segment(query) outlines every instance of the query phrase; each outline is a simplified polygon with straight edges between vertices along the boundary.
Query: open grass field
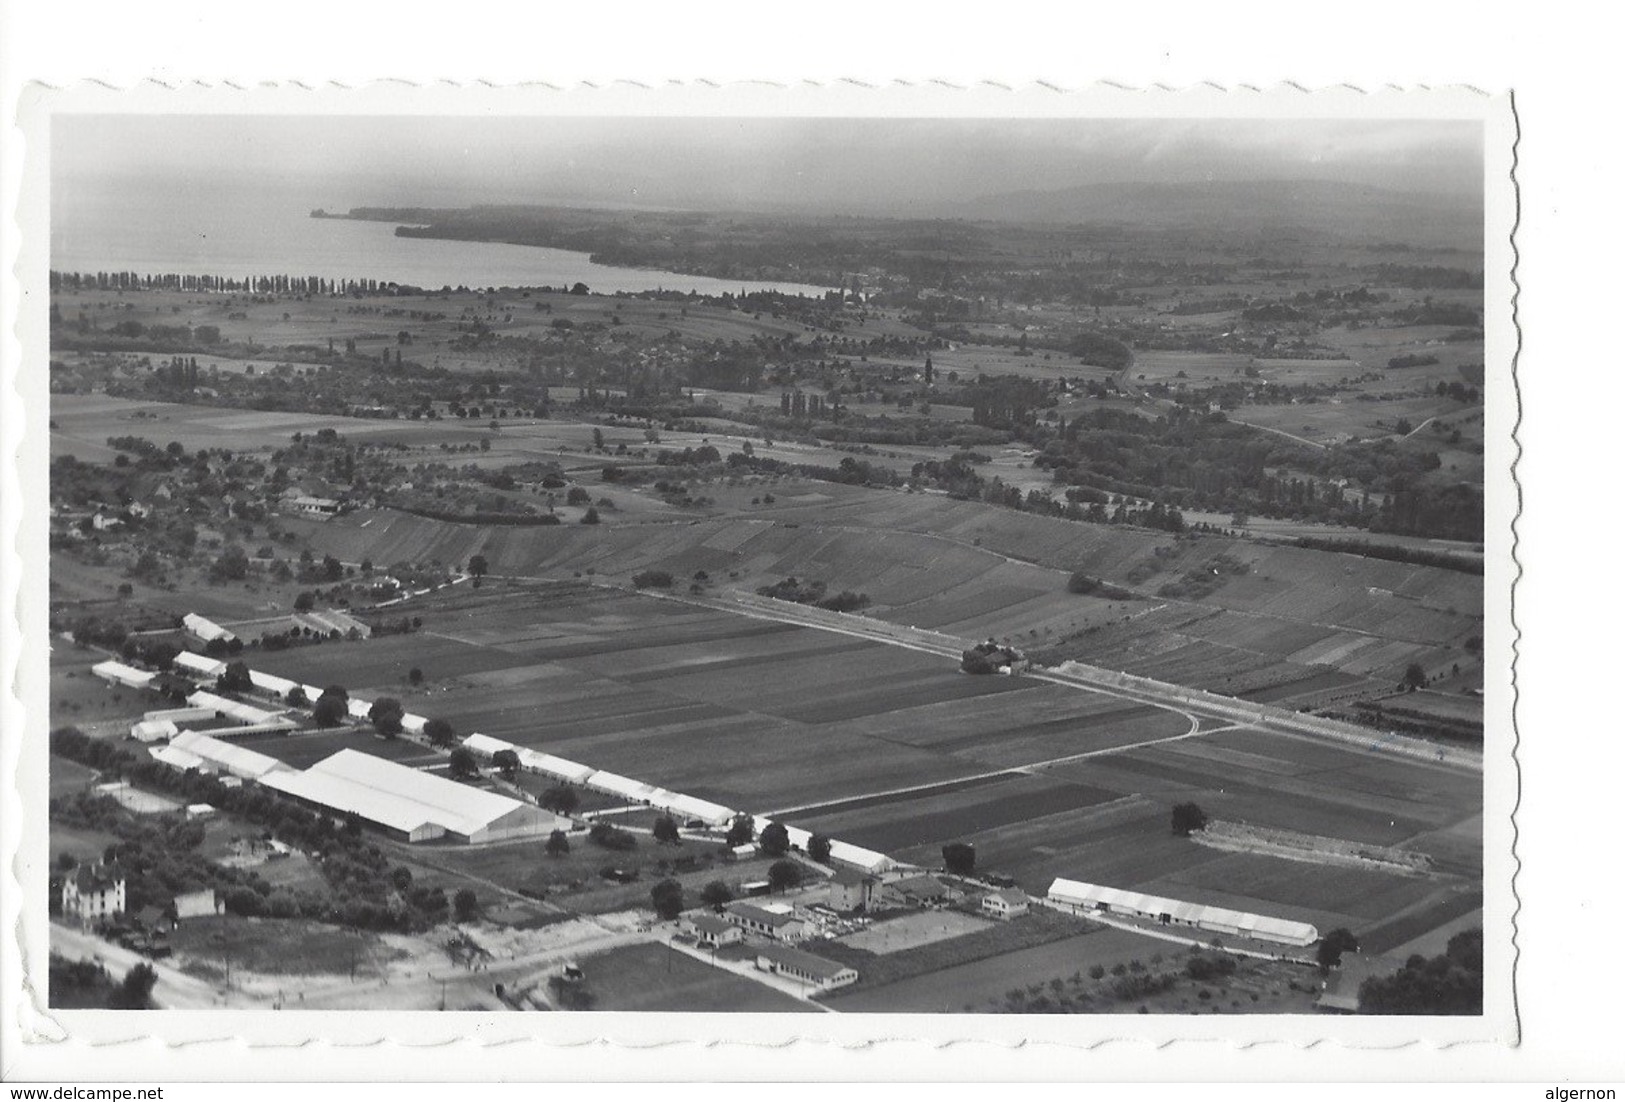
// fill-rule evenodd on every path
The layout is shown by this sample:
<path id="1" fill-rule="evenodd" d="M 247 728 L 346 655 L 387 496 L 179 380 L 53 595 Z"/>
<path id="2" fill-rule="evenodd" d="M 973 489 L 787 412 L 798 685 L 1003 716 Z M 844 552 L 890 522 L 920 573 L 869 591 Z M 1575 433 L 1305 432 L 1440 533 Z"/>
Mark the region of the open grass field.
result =
<path id="1" fill-rule="evenodd" d="M 98 776 L 97 771 L 79 763 L 51 754 L 48 765 L 49 785 L 48 795 L 51 799 L 74 794 L 87 788 Z"/>
<path id="2" fill-rule="evenodd" d="M 293 920 L 220 916 L 191 919 L 179 924 L 170 937 L 178 965 L 189 971 L 200 971 L 208 975 L 218 974 L 225 966 L 263 974 L 291 976 L 349 974 L 353 969 L 356 976 L 376 974 L 393 954 L 389 947 L 373 935 Z"/>
<path id="3" fill-rule="evenodd" d="M 1235 382 L 1244 379 L 1244 370 L 1254 359 L 1246 354 L 1143 350 L 1135 353 L 1130 375 L 1134 381 L 1150 384 L 1160 382 L 1175 386 L 1181 383 L 1198 388 L 1223 383 Z"/>
<path id="4" fill-rule="evenodd" d="M 49 851 L 53 868 L 61 854 L 70 854 L 82 863 L 93 863 L 100 860 L 107 847 L 120 841 L 119 837 L 110 833 L 89 828 L 73 826 L 53 821 L 49 825 Z"/>
<path id="5" fill-rule="evenodd" d="M 1461 404 L 1449 398 L 1430 395 L 1409 395 L 1399 397 L 1370 399 L 1341 397 L 1310 403 L 1261 405 L 1252 403 L 1230 412 L 1229 420 L 1296 435 L 1317 443 L 1330 444 L 1356 438 L 1367 440 L 1398 435 L 1400 420 L 1408 421 L 1413 428 L 1433 417 L 1455 413 L 1461 409 Z"/>
<path id="6" fill-rule="evenodd" d="M 816 1012 L 816 1008 L 787 994 L 657 944 L 639 944 L 620 948 L 578 962 L 586 975 L 585 986 L 593 998 L 593 1011 L 785 1012 Z"/>

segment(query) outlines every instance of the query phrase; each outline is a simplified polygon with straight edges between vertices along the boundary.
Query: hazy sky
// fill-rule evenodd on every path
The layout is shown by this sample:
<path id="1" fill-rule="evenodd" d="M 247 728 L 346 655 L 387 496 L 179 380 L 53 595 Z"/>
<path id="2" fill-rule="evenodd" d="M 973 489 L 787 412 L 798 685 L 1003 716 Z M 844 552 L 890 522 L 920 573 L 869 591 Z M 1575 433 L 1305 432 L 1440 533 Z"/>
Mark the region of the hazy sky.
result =
<path id="1" fill-rule="evenodd" d="M 135 184 L 163 187 L 265 185 L 308 192 L 308 206 L 429 205 L 523 202 L 582 203 L 666 207 L 935 215 L 982 196 L 1030 189 L 1049 190 L 1103 182 L 1175 182 L 1286 179 L 1336 180 L 1403 190 L 1475 194 L 1481 189 L 1482 133 L 1478 123 L 1426 121 L 1266 120 L 976 120 L 477 118 L 132 116 L 60 116 L 53 122 L 53 184 L 79 194 Z"/>

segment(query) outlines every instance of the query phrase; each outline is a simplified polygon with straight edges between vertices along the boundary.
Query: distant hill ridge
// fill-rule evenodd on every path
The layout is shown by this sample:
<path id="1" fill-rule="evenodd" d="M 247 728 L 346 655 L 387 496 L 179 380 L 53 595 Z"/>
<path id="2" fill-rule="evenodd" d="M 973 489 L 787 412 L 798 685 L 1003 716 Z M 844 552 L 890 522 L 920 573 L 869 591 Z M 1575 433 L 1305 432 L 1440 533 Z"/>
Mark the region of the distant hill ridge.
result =
<path id="1" fill-rule="evenodd" d="M 1220 225 L 1232 231 L 1327 234 L 1361 243 L 1391 242 L 1476 249 L 1482 246 L 1483 206 L 1481 197 L 1422 191 L 1398 191 L 1370 185 L 1318 180 L 1256 180 L 1177 183 L 1102 183 L 1055 190 L 1028 190 L 987 195 L 959 205 L 955 214 L 968 219 L 1042 223 L 1104 223 L 1168 229 L 1210 229 Z"/>

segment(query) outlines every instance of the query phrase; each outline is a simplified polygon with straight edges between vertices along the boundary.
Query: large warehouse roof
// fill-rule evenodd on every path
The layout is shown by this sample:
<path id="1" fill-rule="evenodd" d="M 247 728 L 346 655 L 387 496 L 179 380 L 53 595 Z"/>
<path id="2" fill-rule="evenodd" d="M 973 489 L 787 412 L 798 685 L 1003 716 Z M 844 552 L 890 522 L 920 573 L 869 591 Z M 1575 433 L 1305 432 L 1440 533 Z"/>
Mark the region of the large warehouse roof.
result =
<path id="1" fill-rule="evenodd" d="M 452 833 L 473 837 L 491 827 L 496 821 L 517 812 L 533 812 L 538 816 L 554 820 L 545 827 L 566 829 L 569 824 L 518 800 L 457 782 L 347 748 L 311 766 L 305 773 L 331 778 L 346 786 L 362 804 L 376 797 L 406 800 L 422 809 L 425 821 L 437 823 Z M 359 806 L 351 809 L 369 818 L 375 818 Z"/>
<path id="2" fill-rule="evenodd" d="M 1047 895 L 1050 900 L 1075 906 L 1094 907 L 1100 904 L 1144 915 L 1156 916 L 1166 914 L 1175 921 L 1212 930 L 1234 930 L 1244 935 L 1301 946 L 1309 945 L 1319 938 L 1318 930 L 1311 924 L 1129 891 L 1064 879 L 1055 879 Z"/>
<path id="3" fill-rule="evenodd" d="M 397 830 L 415 841 L 427 840 L 444 834 L 444 827 L 432 822 L 433 810 L 412 800 L 351 782 L 344 778 L 313 770 L 299 772 L 272 773 L 262 778 L 261 783 L 276 790 L 341 813 L 354 814 L 366 820 Z"/>

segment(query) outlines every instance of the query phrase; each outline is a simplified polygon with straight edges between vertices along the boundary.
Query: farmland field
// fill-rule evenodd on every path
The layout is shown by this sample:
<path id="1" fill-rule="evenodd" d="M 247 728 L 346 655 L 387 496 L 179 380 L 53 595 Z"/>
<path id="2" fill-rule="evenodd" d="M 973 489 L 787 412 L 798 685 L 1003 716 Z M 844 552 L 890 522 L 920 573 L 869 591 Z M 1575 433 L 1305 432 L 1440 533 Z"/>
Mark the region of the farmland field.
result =
<path id="1" fill-rule="evenodd" d="M 273 672 L 300 677 L 347 676 L 352 692 L 388 691 L 414 710 L 449 719 L 459 733 L 479 732 L 758 813 L 932 868 L 947 842 L 974 841 L 980 867 L 1005 873 L 1039 895 L 1059 875 L 1363 931 L 1400 914 L 1421 925 L 1449 912 L 1477 852 L 1469 821 L 1478 813 L 1480 778 L 1453 767 L 1396 760 L 1340 744 L 1194 722 L 1180 712 L 1034 679 L 966 676 L 951 659 L 810 628 L 599 586 L 491 581 L 481 591 L 459 586 L 418 602 L 424 629 L 415 634 L 260 655 Z M 1416 878 L 1214 850 L 1169 833 L 1169 807 L 1187 799 L 1224 819 L 1361 842 L 1412 847 L 1436 857 L 1434 876 Z M 471 851 L 460 858 L 513 890 L 555 889 L 582 874 L 553 870 L 534 845 Z M 347 744 L 429 765 L 435 757 L 412 743 L 383 742 L 365 733 L 256 736 L 250 744 L 299 764 Z M 1345 688 L 1354 678 L 1307 664 L 1301 677 L 1260 692 L 1271 699 Z M 1313 629 L 1267 632 L 1261 624 L 1252 645 L 1271 662 L 1317 645 Z M 420 689 L 402 683 L 400 670 L 420 662 L 428 676 Z M 627 885 L 619 904 L 637 905 L 648 886 Z M 676 855 L 651 848 L 636 864 Z"/>
<path id="2" fill-rule="evenodd" d="M 1320 552 L 1213 536 L 1177 542 L 1156 535 L 1005 511 L 924 494 L 907 495 L 832 486 L 804 506 L 787 499 L 758 515 L 605 527 L 499 528 L 440 523 L 393 512 L 362 512 L 310 528 L 312 542 L 346 561 L 434 560 L 454 565 L 477 553 L 487 557 L 495 574 L 551 578 L 590 577 L 623 583 L 640 570 L 657 567 L 683 580 L 698 572 L 741 589 L 794 576 L 864 593 L 874 602 L 868 614 L 969 639 L 1013 637 L 1030 648 L 1064 646 L 1080 659 L 1110 653 L 1116 668 L 1233 694 L 1303 679 L 1330 667 L 1359 679 L 1396 682 L 1408 663 L 1461 661 L 1463 640 L 1482 632 L 1483 584 L 1475 574 L 1346 555 L 1329 560 Z M 1160 591 L 1217 555 L 1245 564 L 1246 573 L 1197 598 L 1163 597 Z M 1065 593 L 1066 577 L 1073 569 L 1137 591 L 1137 599 L 1106 599 Z M 1285 637 L 1297 638 L 1301 658 L 1274 645 Z M 1188 641 L 1202 644 L 1181 654 L 1168 644 Z"/>

